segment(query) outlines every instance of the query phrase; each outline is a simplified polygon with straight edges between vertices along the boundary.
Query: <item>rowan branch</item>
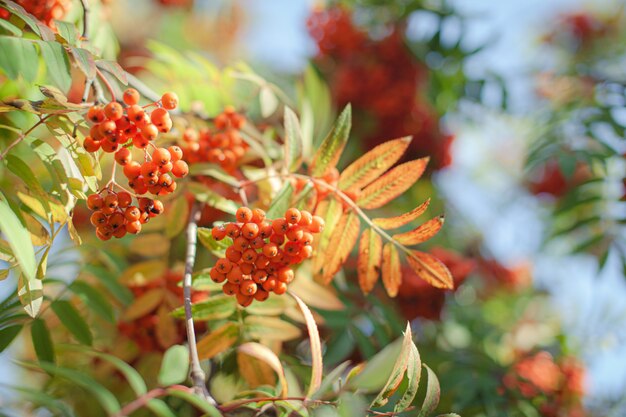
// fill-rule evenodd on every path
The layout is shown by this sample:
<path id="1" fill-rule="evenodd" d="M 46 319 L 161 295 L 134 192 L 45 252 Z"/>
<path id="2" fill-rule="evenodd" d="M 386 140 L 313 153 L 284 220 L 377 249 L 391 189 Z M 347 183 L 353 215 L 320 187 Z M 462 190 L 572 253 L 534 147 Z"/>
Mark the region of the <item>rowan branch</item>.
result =
<path id="1" fill-rule="evenodd" d="M 46 116 L 40 117 L 39 121 L 26 131 L 22 133 L 17 137 L 15 141 L 8 145 L 0 155 L 0 160 L 4 159 L 8 153 L 12 148 L 16 146 L 39 126 L 43 124 L 48 118 L 52 116 L 52 114 L 47 114 Z"/>
<path id="2" fill-rule="evenodd" d="M 197 244 L 197 223 L 200 218 L 202 205 L 198 202 L 193 203 L 186 231 L 187 243 L 187 248 L 185 260 L 185 271 L 183 281 L 183 289 L 186 331 L 189 350 L 191 367 L 190 374 L 193 384 L 195 393 L 207 400 L 210 404 L 215 405 L 217 404 L 208 391 L 205 380 L 205 374 L 200 365 L 196 343 L 196 339 L 191 304 L 191 296 L 192 274 L 196 256 Z"/>
<path id="3" fill-rule="evenodd" d="M 90 8 L 89 10 L 88 0 L 80 0 L 83 12 L 83 19 L 82 17 L 83 23 L 82 35 L 81 37 L 85 40 L 89 39 L 88 38 L 88 22 L 89 14 Z"/>

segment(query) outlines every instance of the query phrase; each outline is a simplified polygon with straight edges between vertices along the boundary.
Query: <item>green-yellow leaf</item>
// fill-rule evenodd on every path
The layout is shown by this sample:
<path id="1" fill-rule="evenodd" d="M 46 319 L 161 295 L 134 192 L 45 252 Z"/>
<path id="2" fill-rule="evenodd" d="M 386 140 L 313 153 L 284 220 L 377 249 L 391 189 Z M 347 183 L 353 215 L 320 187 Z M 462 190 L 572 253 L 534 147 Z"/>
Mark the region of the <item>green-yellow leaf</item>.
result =
<path id="1" fill-rule="evenodd" d="M 221 294 L 219 294 L 211 297 L 206 300 L 192 304 L 192 315 L 195 321 L 206 321 L 217 320 L 227 318 L 235 312 L 237 304 L 235 298 Z M 173 311 L 174 318 L 184 318 L 185 314 L 184 307 L 182 306 Z"/>
<path id="2" fill-rule="evenodd" d="M 56 300 L 50 306 L 59 319 L 60 321 L 80 343 L 87 345 L 91 345 L 93 341 L 93 337 L 91 333 L 91 330 L 81 315 L 74 307 L 71 303 L 65 300 Z"/>
<path id="3" fill-rule="evenodd" d="M 240 328 L 238 324 L 233 322 L 228 322 L 200 339 L 197 344 L 198 353 L 200 360 L 209 359 L 229 349 L 239 338 Z"/>
<path id="4" fill-rule="evenodd" d="M 247 316 L 244 320 L 244 331 L 250 338 L 258 340 L 262 339 L 282 341 L 287 341 L 295 339 L 301 336 L 301 332 L 299 328 L 292 324 L 276 317 L 269 317 Z"/>
<path id="5" fill-rule="evenodd" d="M 284 167 L 290 172 L 296 172 L 302 161 L 302 146 L 303 148 L 302 131 L 297 116 L 289 107 L 285 106 L 284 113 L 284 129 L 285 133 L 283 149 L 284 153 Z"/>
<path id="6" fill-rule="evenodd" d="M 9 205 L 5 196 L 0 191 L 0 230 L 9 244 L 13 253 L 17 260 L 20 268 L 27 280 L 35 280 L 37 265 L 33 247 L 30 240 L 29 232 L 18 217 L 13 211 Z"/>
<path id="7" fill-rule="evenodd" d="M 351 107 L 349 103 L 341 113 L 337 119 L 331 130 L 326 137 L 313 157 L 310 169 L 312 176 L 317 177 L 321 177 L 328 173 L 331 169 L 336 167 L 349 136 L 351 127 Z"/>

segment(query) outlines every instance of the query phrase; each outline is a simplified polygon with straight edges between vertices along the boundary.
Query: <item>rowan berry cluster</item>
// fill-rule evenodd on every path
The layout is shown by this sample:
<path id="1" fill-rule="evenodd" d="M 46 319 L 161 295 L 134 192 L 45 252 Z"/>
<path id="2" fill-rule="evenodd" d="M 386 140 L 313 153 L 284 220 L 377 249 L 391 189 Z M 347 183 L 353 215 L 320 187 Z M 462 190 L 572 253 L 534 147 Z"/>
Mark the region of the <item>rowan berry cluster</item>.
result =
<path id="1" fill-rule="evenodd" d="M 123 191 L 117 192 L 107 189 L 105 196 L 99 193 L 90 195 L 87 200 L 88 208 L 93 211 L 90 220 L 91 224 L 96 228 L 96 234 L 99 239 L 104 240 L 108 240 L 112 237 L 120 238 L 124 236 L 128 233 L 133 234 L 137 234 L 141 231 L 142 225 L 146 223 L 149 219 L 158 215 L 164 211 L 164 207 L 162 201 L 145 198 L 137 198 L 138 206 L 132 205 L 132 197 L 130 193 Z"/>
<path id="2" fill-rule="evenodd" d="M 212 237 L 218 241 L 228 237 L 234 241 L 226 251 L 225 257 L 218 260 L 209 273 L 215 283 L 223 283 L 223 293 L 236 296 L 238 303 L 244 307 L 250 305 L 254 300 L 263 301 L 269 297 L 269 293 L 285 294 L 288 285 L 295 277 L 292 267 L 312 256 L 313 234 L 322 232 L 325 223 L 321 217 L 312 215 L 307 211 L 291 208 L 286 211 L 283 218 L 268 220 L 264 211 L 259 209 L 252 210 L 246 207 L 240 207 L 236 213 L 237 221 L 212 228 Z"/>
<path id="3" fill-rule="evenodd" d="M 34 16 L 52 29 L 57 29 L 53 20 L 62 20 L 72 6 L 72 0 L 16 0 L 17 3 L 23 7 L 26 11 Z M 5 19 L 9 17 L 4 17 L 5 13 L 2 13 L 1 17 Z"/>
<path id="4" fill-rule="evenodd" d="M 207 128 L 202 129 L 198 131 L 193 128 L 187 128 L 183 134 L 184 143 L 182 147 L 185 155 L 185 159 L 190 163 L 207 162 L 220 165 L 225 171 L 230 172 L 234 171 L 245 154 L 248 146 L 242 138 L 240 131 L 245 124 L 245 120 L 244 116 L 236 112 L 232 106 L 227 106 L 222 113 L 215 117 L 213 121 L 214 130 Z"/>
<path id="5" fill-rule="evenodd" d="M 169 194 L 176 190 L 177 185 L 173 177 L 181 178 L 187 175 L 189 170 L 186 162 L 182 160 L 183 152 L 178 146 L 163 147 L 157 148 L 153 143 L 159 133 L 168 133 L 173 126 L 168 111 L 177 108 L 179 98 L 173 93 L 165 93 L 159 101 L 143 107 L 139 105 L 140 94 L 134 89 L 130 88 L 124 92 L 123 98 L 126 108 L 114 100 L 104 106 L 96 104 L 89 109 L 86 118 L 91 124 L 90 135 L 85 138 L 83 145 L 88 152 L 96 152 L 100 150 L 106 153 L 114 153 L 115 162 L 123 167 L 123 172 L 136 196 L 148 193 L 159 196 Z M 112 236 L 121 237 L 126 233 L 139 233 L 141 224 L 163 211 L 163 204 L 157 200 L 137 197 L 139 207 L 131 206 L 132 196 L 126 191 L 116 193 L 108 186 L 98 194 L 88 197 L 94 201 L 90 208 L 96 211 L 92 216 L 92 222 L 99 230 L 98 237 L 106 241 Z M 141 161 L 133 160 L 132 148 L 143 149 L 143 157 Z M 99 200 L 108 200 L 113 204 L 119 201 L 119 208 L 127 209 L 122 213 L 116 211 L 117 205 L 109 207 L 107 202 L 100 204 Z M 104 199 L 99 195 L 106 190 L 108 194 Z M 153 106 L 157 107 L 149 113 L 145 109 Z M 102 212 L 101 204 L 109 212 Z M 152 147 L 153 151 L 149 153 L 147 147 Z M 128 223 L 121 222 L 123 216 Z"/>
<path id="6" fill-rule="evenodd" d="M 369 115 L 374 123 L 362 134 L 367 147 L 373 147 L 390 137 L 414 136 L 407 155 L 432 156 L 431 167 L 442 168 L 451 163 L 450 146 L 454 137 L 442 133 L 439 124 L 439 116 L 431 103 L 418 97 L 427 97 L 428 68 L 414 56 L 406 44 L 403 24 L 390 25 L 390 32 L 384 37 L 374 37 L 365 29 L 355 24 L 352 12 L 346 7 L 334 6 L 327 9 L 314 11 L 307 20 L 307 27 L 319 50 L 316 60 L 317 66 L 329 82 L 334 101 L 340 108 L 351 102 L 353 110 Z"/>

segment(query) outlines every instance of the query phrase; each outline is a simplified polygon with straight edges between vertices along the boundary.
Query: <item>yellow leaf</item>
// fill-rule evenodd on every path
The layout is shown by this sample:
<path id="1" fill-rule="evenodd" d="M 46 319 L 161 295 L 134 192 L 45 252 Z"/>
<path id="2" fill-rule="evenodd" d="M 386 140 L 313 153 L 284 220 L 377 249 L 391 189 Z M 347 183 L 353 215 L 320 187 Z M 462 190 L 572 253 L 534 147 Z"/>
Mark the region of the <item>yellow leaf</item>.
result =
<path id="1" fill-rule="evenodd" d="M 409 135 L 401 138 L 385 142 L 377 146 L 359 158 L 351 164 L 341 173 L 338 184 L 339 188 L 346 191 L 358 190 L 366 186 L 376 179 L 397 162 L 407 149 L 412 139 Z"/>
<path id="2" fill-rule="evenodd" d="M 158 307 L 162 303 L 165 293 L 163 288 L 155 288 L 148 291 L 133 301 L 124 312 L 122 315 L 122 320 L 127 321 L 131 321 L 144 316 L 150 313 Z"/>
<path id="3" fill-rule="evenodd" d="M 351 211 L 343 214 L 331 236 L 328 247 L 324 252 L 324 262 L 322 279 L 324 284 L 328 284 L 346 261 L 358 239 L 360 228 L 360 224 L 359 217 Z M 320 252 L 318 256 L 322 257 Z"/>
<path id="4" fill-rule="evenodd" d="M 281 397 L 285 397 L 288 392 L 288 386 L 283 367 L 279 359 L 274 352 L 267 347 L 258 343 L 252 342 L 247 342 L 238 347 L 238 352 L 254 357 L 262 361 L 271 367 L 277 373 L 281 387 Z"/>
<path id="5" fill-rule="evenodd" d="M 444 216 L 438 216 L 424 223 L 413 230 L 403 233 L 397 234 L 392 236 L 395 240 L 404 245 L 415 245 L 426 241 L 430 239 L 435 235 L 436 235 L 443 225 L 444 221 Z"/>
<path id="6" fill-rule="evenodd" d="M 163 276 L 167 268 L 166 260 L 152 260 L 149 261 L 138 263 L 125 270 L 121 275 L 119 279 L 120 283 L 129 286 L 145 285 L 145 284 Z"/>
<path id="7" fill-rule="evenodd" d="M 286 321 L 276 317 L 264 316 L 247 316 L 244 320 L 244 326 L 246 334 L 251 338 L 258 340 L 262 339 L 286 341 L 296 339 L 301 336 L 301 331 L 298 327 Z"/>
<path id="8" fill-rule="evenodd" d="M 372 219 L 373 223 L 385 230 L 393 229 L 398 228 L 416 219 L 424 213 L 428 209 L 430 202 L 430 198 L 423 203 L 411 211 L 401 215 L 389 218 L 376 218 Z"/>
<path id="9" fill-rule="evenodd" d="M 237 360 L 238 370 L 240 374 L 246 381 L 251 388 L 255 388 L 264 385 L 274 386 L 276 382 L 276 376 L 272 368 L 264 362 L 254 357 L 239 351 L 237 354 Z"/>
<path id="10" fill-rule="evenodd" d="M 341 203 L 334 199 L 323 201 L 319 204 L 315 214 L 324 218 L 325 222 L 325 226 L 324 229 L 320 235 L 314 239 L 314 250 L 317 255 L 313 257 L 312 269 L 313 275 L 318 275 L 324 266 L 327 250 L 332 234 L 340 219 L 343 211 Z"/>
<path id="11" fill-rule="evenodd" d="M 156 335 L 158 343 L 162 348 L 166 349 L 175 344 L 178 339 L 178 329 L 176 324 L 167 307 L 163 305 L 161 305 L 158 310 L 157 314 L 158 320 L 156 327 Z"/>
<path id="12" fill-rule="evenodd" d="M 378 279 L 380 271 L 382 254 L 382 240 L 379 234 L 372 229 L 368 229 L 362 234 L 358 253 L 357 268 L 359 284 L 363 292 L 367 294 L 372 290 Z"/>
<path id="13" fill-rule="evenodd" d="M 150 233 L 137 236 L 129 247 L 130 252 L 138 254 L 147 257 L 160 257 L 168 254 L 170 247 L 170 240 L 166 238 L 163 234 L 157 233 Z"/>
<path id="14" fill-rule="evenodd" d="M 47 229 L 33 216 L 26 212 L 20 212 L 25 222 L 25 225 L 30 234 L 32 244 L 35 246 L 39 246 L 46 245 L 50 243 L 50 236 Z"/>
<path id="15" fill-rule="evenodd" d="M 432 255 L 414 250 L 413 249 L 407 257 L 408 262 L 410 266 L 417 275 L 431 285 L 437 288 L 448 289 L 453 289 L 454 287 L 453 277 L 447 267 L 440 261 Z"/>
<path id="16" fill-rule="evenodd" d="M 201 360 L 213 358 L 215 356 L 225 351 L 235 343 L 239 337 L 239 324 L 232 322 L 228 322 L 223 325 L 198 341 L 197 345 L 198 355 Z"/>
<path id="17" fill-rule="evenodd" d="M 401 266 L 399 256 L 396 248 L 393 243 L 390 242 L 385 244 L 383 249 L 382 272 L 382 281 L 387 292 L 390 297 L 395 297 L 401 284 L 402 280 Z"/>
<path id="18" fill-rule="evenodd" d="M 319 388 L 321 384 L 323 372 L 323 363 L 320 337 L 317 325 L 312 313 L 305 303 L 296 295 L 292 293 L 290 294 L 296 301 L 305 319 L 309 336 L 311 355 L 311 377 L 309 387 L 306 396 L 311 397 Z"/>
<path id="19" fill-rule="evenodd" d="M 428 162 L 429 158 L 421 158 L 416 160 L 410 161 L 397 166 L 388 172 L 365 188 L 359 196 L 356 202 L 359 206 L 365 209 L 373 209 L 378 208 L 400 195 L 416 182 L 422 175 Z"/>

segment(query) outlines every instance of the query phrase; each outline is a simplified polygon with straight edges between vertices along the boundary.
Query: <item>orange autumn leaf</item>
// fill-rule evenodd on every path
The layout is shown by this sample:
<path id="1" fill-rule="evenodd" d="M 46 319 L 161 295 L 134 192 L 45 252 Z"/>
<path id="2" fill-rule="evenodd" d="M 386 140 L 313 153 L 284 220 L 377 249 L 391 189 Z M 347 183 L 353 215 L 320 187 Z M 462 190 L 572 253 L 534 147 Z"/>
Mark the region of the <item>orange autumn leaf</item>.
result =
<path id="1" fill-rule="evenodd" d="M 398 252 L 393 243 L 389 242 L 384 245 L 383 251 L 382 270 L 382 278 L 383 284 L 389 296 L 394 297 L 398 294 L 398 290 L 402 282 L 401 265 Z"/>
<path id="2" fill-rule="evenodd" d="M 372 290 L 379 276 L 382 258 L 382 239 L 379 234 L 369 229 L 362 234 L 358 253 L 357 268 L 359 284 L 363 292 L 367 294 Z"/>
<path id="3" fill-rule="evenodd" d="M 454 287 L 453 277 L 448 269 L 443 263 L 433 256 L 429 254 L 415 250 L 411 250 L 408 254 L 407 259 L 408 263 L 411 268 L 419 277 L 427 282 L 434 287 L 445 289 L 453 289 Z"/>
<path id="4" fill-rule="evenodd" d="M 316 211 L 315 214 L 324 218 L 325 222 L 324 230 L 314 242 L 316 256 L 313 257 L 312 262 L 312 271 L 314 275 L 318 275 L 322 270 L 325 264 L 326 253 L 330 253 L 327 249 L 337 225 L 342 216 L 343 210 L 341 203 L 334 199 L 320 202 Z"/>
<path id="5" fill-rule="evenodd" d="M 414 209 L 402 215 L 388 218 L 376 218 L 372 219 L 373 223 L 385 230 L 394 229 L 402 226 L 411 222 L 416 219 L 424 213 L 428 209 L 430 202 L 430 198 L 423 203 Z"/>
<path id="6" fill-rule="evenodd" d="M 444 222 L 444 216 L 439 216 L 431 219 L 412 230 L 407 232 L 394 235 L 392 237 L 398 242 L 405 245 L 415 245 L 427 241 L 437 234 L 442 227 Z"/>
<path id="7" fill-rule="evenodd" d="M 356 243 L 359 235 L 360 227 L 359 217 L 351 211 L 343 214 L 332 235 L 324 256 L 323 281 L 327 285 L 345 262 Z"/>
<path id="8" fill-rule="evenodd" d="M 363 190 L 356 202 L 361 207 L 365 209 L 373 209 L 378 208 L 397 197 L 404 192 L 410 187 L 420 178 L 424 171 L 428 162 L 429 158 L 426 157 L 404 163 L 394 168 L 372 183 Z"/>
<path id="9" fill-rule="evenodd" d="M 385 142 L 369 151 L 348 166 L 341 174 L 339 178 L 338 187 L 345 191 L 358 190 L 366 186 L 376 179 L 397 162 L 407 149 L 412 139 L 409 135 L 401 138 Z"/>

